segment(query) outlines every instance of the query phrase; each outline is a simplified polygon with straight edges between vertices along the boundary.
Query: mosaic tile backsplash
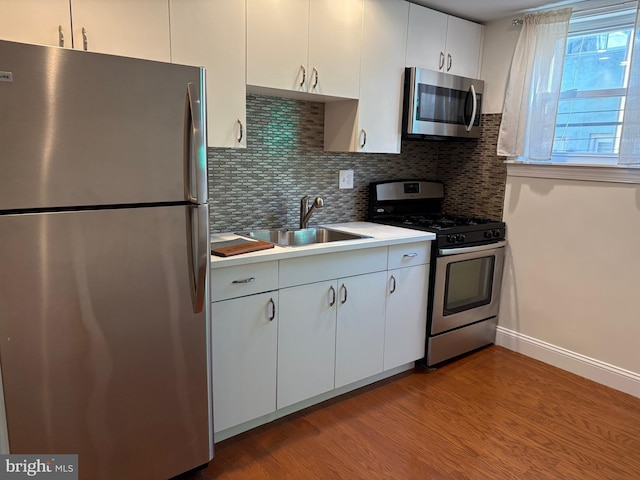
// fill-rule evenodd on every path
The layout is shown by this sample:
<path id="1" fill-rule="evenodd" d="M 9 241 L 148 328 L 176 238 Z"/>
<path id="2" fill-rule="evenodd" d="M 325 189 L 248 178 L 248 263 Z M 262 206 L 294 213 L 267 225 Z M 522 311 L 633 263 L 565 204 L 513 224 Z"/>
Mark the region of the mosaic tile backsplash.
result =
<path id="1" fill-rule="evenodd" d="M 403 141 L 401 154 L 332 153 L 323 151 L 324 117 L 324 104 L 320 103 L 255 95 L 247 95 L 247 149 L 208 149 L 211 233 L 298 225 L 300 200 L 303 195 L 322 196 L 325 206 L 314 213 L 309 225 L 366 220 L 369 182 L 381 180 L 408 178 L 442 179 L 447 193 L 446 208 L 451 212 L 501 218 L 506 170 L 501 159 L 495 156 L 499 115 L 485 115 L 482 138 L 478 141 Z M 338 173 L 345 169 L 354 169 L 354 189 L 338 189 Z"/>

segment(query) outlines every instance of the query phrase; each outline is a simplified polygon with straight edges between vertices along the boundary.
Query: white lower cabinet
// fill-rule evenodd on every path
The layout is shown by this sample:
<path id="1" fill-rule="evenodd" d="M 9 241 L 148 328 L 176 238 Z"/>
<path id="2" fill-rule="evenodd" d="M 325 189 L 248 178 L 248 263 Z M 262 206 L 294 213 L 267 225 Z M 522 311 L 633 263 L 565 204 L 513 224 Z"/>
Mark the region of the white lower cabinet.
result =
<path id="1" fill-rule="evenodd" d="M 335 389 L 374 375 L 383 371 L 383 357 L 385 337 L 385 289 L 387 273 L 384 271 L 342 279 L 338 280 L 338 299 L 335 368 Z"/>
<path id="2" fill-rule="evenodd" d="M 213 367 L 214 401 L 214 431 L 218 432 L 270 413 L 276 411 L 276 378 L 278 318 L 278 291 L 214 302 L 212 306 Z"/>
<path id="3" fill-rule="evenodd" d="M 278 343 L 277 407 L 282 408 L 334 389 L 335 340 L 336 336 L 336 280 L 286 288 L 280 290 L 280 301 Z"/>
<path id="4" fill-rule="evenodd" d="M 425 353 L 427 306 L 426 298 L 428 287 L 429 265 L 423 264 L 415 266 L 392 270 L 388 271 L 388 284 L 386 308 L 385 342 L 384 349 L 384 371 L 423 358 Z"/>
<path id="5" fill-rule="evenodd" d="M 327 254 L 307 255 L 232 267 L 213 268 L 211 287 L 212 294 L 213 342 L 214 424 L 217 439 L 223 439 L 311 404 L 315 399 L 330 398 L 333 391 L 342 393 L 366 384 L 368 379 L 383 379 L 386 372 L 406 365 L 425 356 L 427 294 L 430 242 L 422 241 L 384 247 L 373 247 Z"/>

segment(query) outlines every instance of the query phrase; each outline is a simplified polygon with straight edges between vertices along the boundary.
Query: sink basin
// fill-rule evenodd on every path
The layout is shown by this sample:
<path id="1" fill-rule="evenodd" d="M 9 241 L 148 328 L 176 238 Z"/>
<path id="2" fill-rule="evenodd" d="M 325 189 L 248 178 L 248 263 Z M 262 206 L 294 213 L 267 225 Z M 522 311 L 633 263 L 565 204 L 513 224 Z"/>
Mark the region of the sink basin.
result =
<path id="1" fill-rule="evenodd" d="M 238 235 L 259 240 L 271 242 L 281 246 L 300 246 L 339 241 L 361 239 L 370 237 L 323 228 L 290 229 L 285 228 L 281 229 L 267 229 L 235 233 Z"/>

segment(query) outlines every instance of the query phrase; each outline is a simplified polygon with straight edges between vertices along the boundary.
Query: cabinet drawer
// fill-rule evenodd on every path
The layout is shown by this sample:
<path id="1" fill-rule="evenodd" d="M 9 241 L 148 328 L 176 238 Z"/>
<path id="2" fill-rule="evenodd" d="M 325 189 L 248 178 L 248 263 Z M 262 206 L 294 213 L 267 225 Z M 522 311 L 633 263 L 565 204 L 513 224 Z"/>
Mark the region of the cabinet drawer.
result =
<path id="1" fill-rule="evenodd" d="M 224 268 L 214 268 L 211 272 L 211 301 L 218 301 L 236 297 L 244 296 L 267 291 L 276 290 L 278 287 L 278 261 L 268 262 Z"/>
<path id="2" fill-rule="evenodd" d="M 328 280 L 343 277 L 347 277 L 366 273 L 387 270 L 387 247 L 375 247 L 365 249 L 326 254 L 308 256 L 282 260 L 280 261 L 279 284 L 281 288 Z"/>
<path id="3" fill-rule="evenodd" d="M 430 252 L 431 242 L 416 242 L 404 244 L 389 246 L 388 269 L 393 269 L 429 263 L 430 259 Z"/>

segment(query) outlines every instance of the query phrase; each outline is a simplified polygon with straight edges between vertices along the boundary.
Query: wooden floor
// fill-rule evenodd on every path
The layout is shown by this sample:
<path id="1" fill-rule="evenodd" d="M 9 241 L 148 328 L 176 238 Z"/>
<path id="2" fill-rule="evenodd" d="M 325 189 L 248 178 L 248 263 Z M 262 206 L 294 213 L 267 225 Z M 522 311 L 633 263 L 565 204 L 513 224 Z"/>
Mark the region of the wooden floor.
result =
<path id="1" fill-rule="evenodd" d="M 230 479 L 399 479 L 404 480 L 469 479 L 640 480 L 640 400 L 499 347 L 492 346 L 433 371 L 417 369 L 288 417 L 217 444 L 215 459 L 207 469 L 189 476 L 189 480 Z"/>

